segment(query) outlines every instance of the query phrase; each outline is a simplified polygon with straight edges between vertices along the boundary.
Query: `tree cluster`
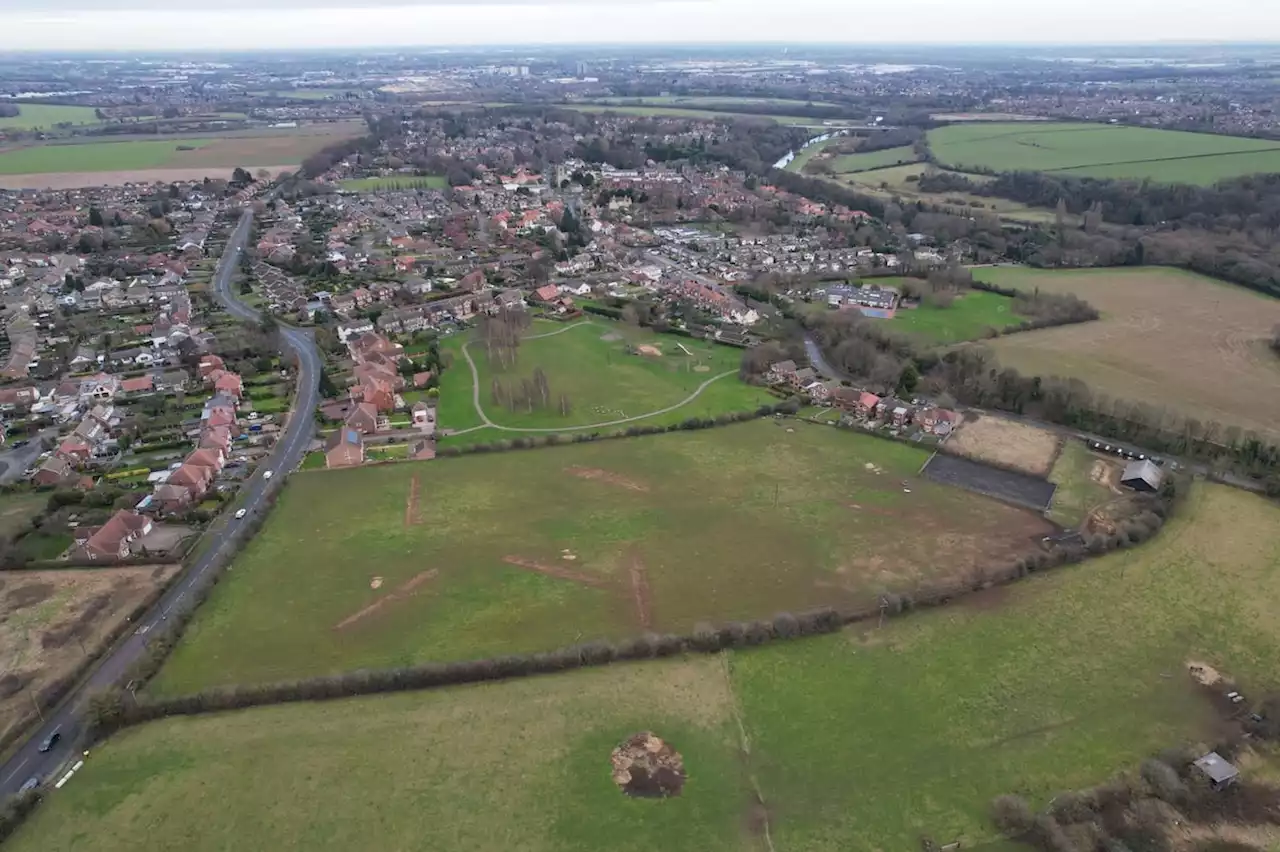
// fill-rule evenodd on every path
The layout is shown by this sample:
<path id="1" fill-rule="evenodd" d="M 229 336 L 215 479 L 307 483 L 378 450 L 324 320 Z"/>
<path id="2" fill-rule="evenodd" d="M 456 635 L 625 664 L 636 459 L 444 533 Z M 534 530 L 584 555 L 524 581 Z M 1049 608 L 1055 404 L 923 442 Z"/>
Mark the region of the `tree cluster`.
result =
<path id="1" fill-rule="evenodd" d="M 507 370 L 517 365 L 520 342 L 531 321 L 529 316 L 523 311 L 514 311 L 503 308 L 496 315 L 482 314 L 477 321 L 477 336 L 484 348 L 490 364 L 497 370 Z"/>

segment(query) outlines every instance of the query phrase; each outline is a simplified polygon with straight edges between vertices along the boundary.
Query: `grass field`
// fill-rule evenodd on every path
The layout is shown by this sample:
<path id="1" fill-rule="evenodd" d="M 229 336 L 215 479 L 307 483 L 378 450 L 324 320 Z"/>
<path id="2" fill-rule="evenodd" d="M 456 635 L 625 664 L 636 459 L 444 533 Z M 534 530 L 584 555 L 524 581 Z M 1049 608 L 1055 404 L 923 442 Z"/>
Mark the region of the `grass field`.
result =
<path id="1" fill-rule="evenodd" d="M 1275 438 L 1280 432 L 1280 362 L 1267 346 L 1272 330 L 1280 321 L 1280 301 L 1219 281 L 1178 270 L 1153 267 L 1046 272 L 1015 268 L 974 269 L 977 278 L 1012 288 L 1075 293 L 1104 313 L 1100 321 L 1012 335 L 988 342 L 1003 363 L 1031 375 L 1075 377 L 1115 397 L 1136 400 L 1198 418 L 1232 424 Z"/>
<path id="2" fill-rule="evenodd" d="M 62 852 L 91 844 L 104 852 L 132 849 L 144 835 L 149 847 L 204 852 L 228 848 L 334 850 L 357 848 L 763 850 L 759 815 L 766 815 L 773 849 L 803 852 L 919 849 L 921 834 L 968 849 L 1015 849 L 994 843 L 987 805 L 995 795 L 1016 791 L 1042 807 L 1057 792 L 1099 784 L 1172 744 L 1215 741 L 1212 714 L 1185 674 L 1188 661 L 1203 661 L 1234 677 L 1253 696 L 1274 685 L 1280 626 L 1270 603 L 1280 594 L 1280 510 L 1258 497 L 1218 486 L 1197 485 L 1173 522 L 1150 544 L 901 620 L 854 626 L 840 634 L 743 651 L 716 658 L 663 661 L 489 685 L 170 720 L 127 731 L 95 750 L 71 784 L 45 804 L 10 843 L 15 852 Z M 681 751 L 690 777 L 682 796 L 664 801 L 627 799 L 610 783 L 607 752 L 635 730 L 653 730 Z M 739 721 L 750 745 L 749 755 L 739 752 Z M 752 779 L 766 806 L 753 808 Z"/>
<path id="3" fill-rule="evenodd" d="M 26 529 L 31 519 L 42 511 L 49 502 L 48 495 L 35 492 L 6 494 L 0 497 L 0 539 L 9 540 Z"/>
<path id="4" fill-rule="evenodd" d="M 194 138 L 138 139 L 119 141 L 39 145 L 0 152 L 0 175 L 113 172 L 133 172 L 158 169 L 219 168 L 294 165 L 321 149 L 351 135 L 357 128 L 350 123 L 301 128 L 293 133 L 265 133 L 259 136 L 231 135 Z"/>
<path id="5" fill-rule="evenodd" d="M 601 99 L 602 103 L 621 105 L 676 105 L 693 108 L 712 109 L 732 108 L 738 106 L 776 107 L 780 108 L 809 106 L 832 107 L 839 105 L 830 102 L 816 101 L 811 102 L 797 99 L 723 96 L 648 96 L 644 97 L 624 97 Z"/>
<path id="6" fill-rule="evenodd" d="M 833 178 L 844 185 L 886 200 L 897 198 L 908 201 L 919 200 L 956 215 L 971 216 L 981 212 L 988 212 L 1010 221 L 1047 223 L 1054 221 L 1056 214 L 1053 209 L 1032 207 L 1017 202 L 962 193 L 926 193 L 919 189 L 918 178 L 936 166 L 925 163 L 914 163 L 860 172 L 843 174 Z M 969 180 L 984 182 L 994 179 L 984 175 L 964 174 Z"/>
<path id="7" fill-rule="evenodd" d="M 173 568 L 106 568 L 93 571 L 73 570 L 5 572 L 0 581 L 0 732 L 6 733 L 33 713 L 33 697 L 48 686 L 72 672 L 88 650 L 92 650 L 161 582 L 171 576 Z"/>
<path id="8" fill-rule="evenodd" d="M 1001 329 L 1020 320 L 1020 316 L 1013 312 L 1013 299 L 985 291 L 972 291 L 959 297 L 948 307 L 944 308 L 931 304 L 926 300 L 919 308 L 899 310 L 889 324 L 890 329 L 908 332 L 932 343 L 947 344 L 982 338 L 989 329 Z"/>
<path id="9" fill-rule="evenodd" d="M 742 350 L 672 335 L 660 335 L 606 320 L 591 320 L 568 325 L 547 321 L 534 323 L 520 347 L 517 366 L 505 370 L 490 363 L 482 341 L 469 342 L 468 349 L 478 368 L 481 406 L 492 421 L 506 427 L 551 430 L 586 426 L 641 416 L 675 406 L 674 421 L 752 409 L 777 401 L 764 390 L 741 382 L 736 375 L 724 375 L 682 406 L 708 380 L 738 370 Z M 442 428 L 459 429 L 481 424 L 472 404 L 472 377 L 460 350 L 465 341 L 449 341 L 446 347 L 454 356 L 453 365 L 442 378 L 440 423 Z M 546 373 L 553 405 L 540 411 L 508 410 L 493 401 L 493 380 L 512 386 L 531 376 L 536 368 Z M 573 408 L 567 416 L 561 415 L 554 401 L 566 393 Z M 630 354 L 629 350 L 641 347 L 646 354 Z"/>
<path id="10" fill-rule="evenodd" d="M 772 121 L 786 124 L 809 125 L 821 125 L 823 121 L 812 117 L 734 112 L 730 110 L 690 109 L 671 106 L 617 106 L 593 104 L 560 104 L 562 108 L 591 113 L 602 113 L 611 112 L 619 115 L 697 119 L 750 119 Z"/>
<path id="11" fill-rule="evenodd" d="M 1049 124 L 1019 122 L 953 125 L 929 131 L 930 146 L 940 163 L 959 169 L 978 167 L 1000 171 L 1018 170 L 1060 172 L 1089 176 L 1202 184 L 1251 173 L 1280 171 L 1280 142 L 1166 130 L 1077 123 L 1057 123 Z"/>
<path id="12" fill-rule="evenodd" d="M 927 456 L 926 450 L 791 420 L 767 420 L 716 429 L 532 451 L 309 474 L 290 483 L 262 533 L 255 537 L 199 616 L 152 688 L 171 695 L 217 683 L 264 681 L 359 668 L 547 649 L 599 637 L 621 638 L 649 629 L 684 632 L 702 620 L 719 623 L 824 605 L 868 605 L 880 591 L 946 578 L 1013 557 L 1051 528 L 1038 516 L 915 477 Z"/>
<path id="13" fill-rule="evenodd" d="M 448 185 L 447 179 L 440 175 L 419 177 L 413 176 L 404 176 L 365 178 L 346 180 L 340 182 L 340 188 L 352 191 L 373 191 L 393 189 L 445 189 Z"/>
<path id="14" fill-rule="evenodd" d="M 912 163 L 917 159 L 915 152 L 910 146 L 840 155 L 829 161 L 836 174 L 863 172 Z"/>
<path id="15" fill-rule="evenodd" d="M 80 125 L 102 123 L 97 119 L 95 108 L 82 106 L 69 106 L 34 104 L 26 104 L 18 102 L 19 115 L 11 117 L 0 117 L 0 130 L 9 129 L 31 130 L 36 129 L 52 129 L 55 125 L 64 124 Z"/>
<path id="16" fill-rule="evenodd" d="M 1114 490 L 1108 485 L 1110 479 L 1118 475 L 1117 463 L 1114 458 L 1105 460 L 1091 452 L 1082 440 L 1066 440 L 1048 478 L 1058 486 L 1049 510 L 1049 517 L 1066 528 L 1078 528 L 1090 511 L 1120 496 L 1118 489 Z"/>

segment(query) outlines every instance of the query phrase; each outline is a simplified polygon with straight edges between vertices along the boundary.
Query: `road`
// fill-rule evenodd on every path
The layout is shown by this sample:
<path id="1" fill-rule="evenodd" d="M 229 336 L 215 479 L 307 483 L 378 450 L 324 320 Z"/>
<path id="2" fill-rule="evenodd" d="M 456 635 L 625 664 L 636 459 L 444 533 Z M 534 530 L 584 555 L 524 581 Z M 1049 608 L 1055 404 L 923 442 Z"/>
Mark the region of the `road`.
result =
<path id="1" fill-rule="evenodd" d="M 0 796 L 12 794 L 29 778 L 40 777 L 47 786 L 54 781 L 53 775 L 71 758 L 76 747 L 79 712 L 84 699 L 93 692 L 115 685 L 145 650 L 147 634 L 165 622 L 169 616 L 190 608 L 197 592 L 210 584 L 218 558 L 231 546 L 232 538 L 225 533 L 237 523 L 228 511 L 210 526 L 206 539 L 218 542 L 189 565 L 156 605 L 139 620 L 137 629 L 115 645 L 73 694 L 46 717 L 40 726 L 0 769 Z M 283 474 L 298 467 L 313 436 L 314 424 L 311 414 L 319 399 L 320 354 L 309 333 L 281 325 L 282 341 L 298 355 L 299 370 L 293 415 L 270 457 L 244 484 L 237 505 L 251 513 L 261 510 L 268 483 L 263 474 L 269 469 Z M 253 214 L 246 211 L 232 233 L 214 276 L 215 294 L 232 315 L 250 322 L 259 321 L 259 313 L 237 301 L 231 290 L 239 253 L 247 242 Z M 49 753 L 40 753 L 37 746 L 53 731 L 62 731 L 62 739 Z"/>
<path id="2" fill-rule="evenodd" d="M 49 447 L 56 446 L 58 428 L 52 428 L 41 432 L 38 437 L 30 439 L 28 444 L 23 447 L 0 452 L 0 484 L 11 484 L 21 479 L 28 468 L 34 466 L 45 447 L 44 442 L 48 442 Z"/>

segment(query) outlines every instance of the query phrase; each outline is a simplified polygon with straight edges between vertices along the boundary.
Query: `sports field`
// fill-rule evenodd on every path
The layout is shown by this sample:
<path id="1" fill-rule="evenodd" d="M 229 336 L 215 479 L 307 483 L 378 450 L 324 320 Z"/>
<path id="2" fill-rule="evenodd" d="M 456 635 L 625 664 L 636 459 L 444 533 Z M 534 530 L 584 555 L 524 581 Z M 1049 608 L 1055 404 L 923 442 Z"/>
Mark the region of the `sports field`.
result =
<path id="1" fill-rule="evenodd" d="M 64 852 L 91 844 L 104 852 L 132 849 L 146 836 L 148 848 L 314 850 L 426 848 L 564 850 L 903 850 L 919 848 L 922 835 L 967 849 L 1019 848 L 994 844 L 987 807 L 994 796 L 1014 791 L 1042 807 L 1055 793 L 1101 783 L 1171 745 L 1215 741 L 1210 711 L 1186 674 L 1189 661 L 1206 661 L 1257 695 L 1273 684 L 1280 629 L 1269 604 L 1280 592 L 1280 511 L 1258 497 L 1202 483 L 1160 537 L 1141 548 L 1034 578 L 942 609 L 828 636 L 704 658 L 629 665 L 488 685 L 307 705 L 301 704 L 154 723 L 120 734 L 92 752 L 84 769 L 9 842 L 15 852 Z M 627 799 L 610 780 L 609 750 L 623 738 L 643 729 L 656 732 L 681 752 L 688 778 L 680 796 L 664 800 Z"/>
<path id="2" fill-rule="evenodd" d="M 36 129 L 52 129 L 59 124 L 83 125 L 101 123 L 96 116 L 95 107 L 34 104 L 27 104 L 5 100 L 5 104 L 14 103 L 19 109 L 19 116 L 0 116 L 0 130 L 5 129 L 31 130 Z"/>
<path id="3" fill-rule="evenodd" d="M 1013 312 L 1013 299 L 986 291 L 972 291 L 956 298 L 948 307 L 939 307 L 927 298 L 918 308 L 898 310 L 894 318 L 887 323 L 891 329 L 910 333 L 930 343 L 947 344 L 984 338 L 990 329 L 1000 330 L 1023 319 Z"/>
<path id="4" fill-rule="evenodd" d="M 445 189 L 448 185 L 447 179 L 439 174 L 430 176 L 402 176 L 363 178 L 346 180 L 339 182 L 340 189 L 353 191 L 403 190 L 424 189 Z"/>
<path id="5" fill-rule="evenodd" d="M 916 477 L 929 453 L 922 449 L 798 421 L 773 419 L 714 429 L 546 449 L 299 475 L 206 606 L 152 688 L 173 695 L 216 684 L 258 682 L 362 668 L 542 650 L 597 638 L 622 638 L 646 631 L 686 632 L 702 621 L 716 624 L 826 606 L 867 606 L 880 592 L 965 576 L 975 565 L 1006 564 L 1052 529 L 1041 517 Z"/>
<path id="6" fill-rule="evenodd" d="M 1267 346 L 1272 330 L 1280 321 L 1280 301 L 1235 286 L 1180 270 L 1151 267 L 1139 268 L 1047 271 L 1013 268 L 975 268 L 975 277 L 1011 288 L 1075 293 L 1103 312 L 1100 321 L 1016 334 L 988 342 L 1003 363 L 1029 375 L 1074 377 L 1117 398 L 1140 401 L 1204 421 L 1212 419 L 1276 438 L 1280 431 L 1280 362 Z"/>
<path id="7" fill-rule="evenodd" d="M 676 422 L 691 417 L 706 417 L 727 412 L 748 411 L 778 401 L 762 389 L 742 382 L 737 376 L 742 350 L 675 335 L 661 335 L 613 321 L 592 318 L 567 324 L 548 321 L 534 322 L 520 346 L 516 364 L 508 368 L 491 362 L 483 342 L 473 337 L 448 344 L 456 357 L 441 385 L 441 428 L 458 429 L 480 424 L 472 399 L 473 379 L 461 349 L 464 344 L 478 371 L 481 407 L 492 422 L 505 427 L 553 431 L 638 418 L 636 422 Z M 531 409 L 494 396 L 494 383 L 514 391 L 540 369 L 547 377 L 549 402 Z M 559 405 L 562 394 L 569 401 L 569 413 L 562 414 Z M 649 416 L 670 408 L 664 421 Z"/>
<path id="8" fill-rule="evenodd" d="M 953 125 L 929 131 L 928 138 L 933 152 L 940 163 L 963 170 L 976 167 L 998 171 L 1040 171 L 1099 177 L 1204 184 L 1251 173 L 1280 171 L 1280 142 L 1167 130 L 1080 123 L 1036 123 L 1018 122 Z"/>

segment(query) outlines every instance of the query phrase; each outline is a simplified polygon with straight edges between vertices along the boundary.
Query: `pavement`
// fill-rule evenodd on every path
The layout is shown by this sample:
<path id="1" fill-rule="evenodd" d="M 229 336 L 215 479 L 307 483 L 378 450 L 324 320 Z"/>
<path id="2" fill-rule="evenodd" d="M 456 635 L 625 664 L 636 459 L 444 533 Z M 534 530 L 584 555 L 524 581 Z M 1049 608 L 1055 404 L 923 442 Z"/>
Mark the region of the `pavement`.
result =
<path id="1" fill-rule="evenodd" d="M 67 699 L 45 715 L 41 724 L 0 768 L 0 796 L 15 794 L 27 778 L 38 777 L 47 788 L 58 779 L 53 776 L 77 755 L 81 710 L 88 695 L 115 685 L 146 650 L 147 634 L 167 621 L 168 617 L 191 608 L 198 592 L 212 583 L 218 559 L 232 547 L 233 537 L 226 533 L 245 521 L 236 521 L 229 510 L 211 525 L 207 539 L 216 542 L 190 564 L 152 609 L 139 619 L 136 629 L 112 648 Z M 268 459 L 243 485 L 236 505 L 252 514 L 261 511 L 269 482 L 262 476 L 267 470 L 278 471 L 277 480 L 298 467 L 311 441 L 315 426 L 311 413 L 319 400 L 320 354 L 309 332 L 281 325 L 282 342 L 298 355 L 299 374 L 293 415 Z M 230 237 L 213 280 L 217 298 L 232 315 L 251 323 L 260 320 L 258 312 L 237 301 L 230 285 L 238 266 L 238 254 L 246 246 L 252 219 L 251 212 L 246 211 Z M 54 731 L 61 732 L 61 739 L 48 753 L 41 753 L 37 747 Z"/>

